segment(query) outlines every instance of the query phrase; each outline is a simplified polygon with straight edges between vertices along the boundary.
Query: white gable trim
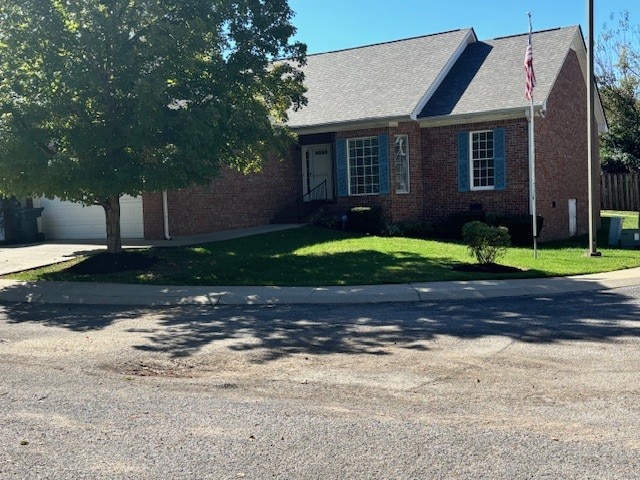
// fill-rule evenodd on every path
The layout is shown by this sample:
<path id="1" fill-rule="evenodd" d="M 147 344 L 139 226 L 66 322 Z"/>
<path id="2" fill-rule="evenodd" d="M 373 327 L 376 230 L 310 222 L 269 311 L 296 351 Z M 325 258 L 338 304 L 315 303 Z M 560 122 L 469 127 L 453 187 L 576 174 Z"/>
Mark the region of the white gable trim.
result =
<path id="1" fill-rule="evenodd" d="M 448 115 L 420 119 L 419 124 L 421 128 L 435 127 L 444 126 L 491 122 L 503 120 L 508 120 L 522 118 L 526 118 L 529 114 L 529 108 L 516 107 L 508 109 L 490 111 L 486 111 L 468 114 Z M 544 109 L 544 105 L 535 105 L 534 109 L 537 116 Z"/>
<path id="2" fill-rule="evenodd" d="M 412 121 L 408 116 L 402 117 L 395 117 L 379 119 L 368 119 L 360 121 L 328 123 L 320 125 L 293 127 L 290 129 L 299 135 L 304 135 L 324 133 L 342 132 L 346 131 L 384 128 L 393 128 L 398 127 L 399 123 Z"/>
<path id="3" fill-rule="evenodd" d="M 409 116 L 413 120 L 418 120 L 418 116 L 450 71 L 465 50 L 468 45 L 477 42 L 477 37 L 472 27 L 454 53 L 449 59 L 434 81 L 427 90 Z"/>

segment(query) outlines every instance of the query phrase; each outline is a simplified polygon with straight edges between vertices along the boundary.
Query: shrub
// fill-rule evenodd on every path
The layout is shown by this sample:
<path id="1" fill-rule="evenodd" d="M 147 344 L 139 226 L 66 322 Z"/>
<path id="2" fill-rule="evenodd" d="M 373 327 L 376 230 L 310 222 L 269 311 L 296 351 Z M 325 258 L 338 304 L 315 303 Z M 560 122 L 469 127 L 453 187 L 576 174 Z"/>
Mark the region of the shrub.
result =
<path id="1" fill-rule="evenodd" d="M 433 224 L 429 222 L 398 222 L 394 223 L 386 223 L 381 233 L 386 236 L 398 236 L 414 238 L 429 238 L 435 236 L 435 228 Z"/>
<path id="2" fill-rule="evenodd" d="M 413 222 L 404 224 L 404 235 L 408 237 L 419 238 L 429 238 L 435 236 L 436 230 L 434 224 L 430 222 Z"/>
<path id="3" fill-rule="evenodd" d="M 463 225 L 463 237 L 468 246 L 471 256 L 475 256 L 479 264 L 485 265 L 494 263 L 497 258 L 503 256 L 506 252 L 507 247 L 510 245 L 510 238 L 508 230 L 504 227 L 494 227 L 480 221 L 473 221 Z"/>
<path id="4" fill-rule="evenodd" d="M 346 226 L 347 230 L 362 233 L 366 233 L 376 235 L 380 233 L 383 227 L 382 216 L 382 209 L 377 206 L 362 206 L 358 207 L 353 207 L 346 213 L 347 217 Z"/>
<path id="5" fill-rule="evenodd" d="M 402 225 L 398 223 L 386 223 L 382 231 L 382 235 L 389 237 L 395 237 L 404 236 L 404 231 Z"/>
<path id="6" fill-rule="evenodd" d="M 468 211 L 459 212 L 448 215 L 446 219 L 441 226 L 441 233 L 445 238 L 462 239 L 463 237 L 463 226 L 469 222 L 478 221 L 485 222 L 485 212 L 481 210 L 470 210 Z"/>
<path id="7" fill-rule="evenodd" d="M 323 215 L 313 219 L 313 224 L 324 228 L 333 229 L 342 229 L 342 225 L 341 218 L 336 215 Z"/>
<path id="8" fill-rule="evenodd" d="M 502 226 L 508 229 L 511 239 L 512 246 L 531 246 L 533 234 L 532 231 L 532 216 L 527 214 L 513 215 L 515 214 L 488 214 L 486 220 L 487 223 L 493 226 Z M 537 232 L 539 236 L 543 226 L 543 216 L 537 216 Z"/>

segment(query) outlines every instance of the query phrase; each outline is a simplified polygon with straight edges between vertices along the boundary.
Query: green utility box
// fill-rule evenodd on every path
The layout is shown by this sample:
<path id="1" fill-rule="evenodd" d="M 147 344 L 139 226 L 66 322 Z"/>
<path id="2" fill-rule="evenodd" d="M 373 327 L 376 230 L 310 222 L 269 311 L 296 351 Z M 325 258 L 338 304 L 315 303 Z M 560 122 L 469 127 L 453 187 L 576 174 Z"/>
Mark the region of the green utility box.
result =
<path id="1" fill-rule="evenodd" d="M 640 248 L 640 229 L 623 229 L 621 233 L 620 242 L 621 247 L 628 248 Z"/>

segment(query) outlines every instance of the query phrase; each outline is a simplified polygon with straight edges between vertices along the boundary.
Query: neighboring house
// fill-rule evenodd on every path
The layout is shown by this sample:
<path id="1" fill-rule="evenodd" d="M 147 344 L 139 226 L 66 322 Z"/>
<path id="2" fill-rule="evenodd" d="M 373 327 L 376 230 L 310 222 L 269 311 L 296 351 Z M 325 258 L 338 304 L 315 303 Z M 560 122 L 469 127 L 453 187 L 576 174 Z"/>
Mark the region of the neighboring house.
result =
<path id="1" fill-rule="evenodd" d="M 267 161 L 262 173 L 245 176 L 229 168 L 221 168 L 221 175 L 208 186 L 158 194 L 146 194 L 132 203 L 134 210 L 142 206 L 142 220 L 136 213 L 134 235 L 150 238 L 191 235 L 268 223 L 280 212 L 295 205 L 297 199 L 323 196 L 346 210 L 349 206 L 380 205 L 386 221 L 438 221 L 453 213 L 480 208 L 487 212 L 529 214 L 528 141 L 529 104 L 524 95 L 525 76 L 523 66 L 527 34 L 479 42 L 473 29 L 467 29 L 309 56 L 304 70 L 308 89 L 308 105 L 297 112 L 290 112 L 289 124 L 300 136 L 288 159 Z M 538 84 L 534 91 L 537 212 L 545 218 L 540 240 L 560 239 L 587 231 L 587 189 L 586 50 L 579 26 L 533 33 L 534 66 Z M 607 129 L 602 107 L 597 99 L 595 115 L 600 132 Z M 597 155 L 593 160 L 595 175 L 600 170 Z M 48 214 L 45 206 L 43 226 Z"/>

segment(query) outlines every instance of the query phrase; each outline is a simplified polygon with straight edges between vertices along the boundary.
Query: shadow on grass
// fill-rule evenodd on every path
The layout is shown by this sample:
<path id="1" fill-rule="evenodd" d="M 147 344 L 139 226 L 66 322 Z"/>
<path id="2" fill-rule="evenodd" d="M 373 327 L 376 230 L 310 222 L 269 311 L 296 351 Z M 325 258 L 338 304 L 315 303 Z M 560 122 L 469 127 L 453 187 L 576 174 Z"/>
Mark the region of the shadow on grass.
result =
<path id="1" fill-rule="evenodd" d="M 174 358 L 189 357 L 214 347 L 241 352 L 252 352 L 250 362 L 263 363 L 298 354 L 328 355 L 333 354 L 388 356 L 394 347 L 428 352 L 437 336 L 450 336 L 462 339 L 476 339 L 488 336 L 497 336 L 528 343 L 553 343 L 567 341 L 613 342 L 623 337 L 640 337 L 640 299 L 618 293 L 600 293 L 588 292 L 539 297 L 448 302 L 397 304 L 367 304 L 347 306 L 325 305 L 301 306 L 257 306 L 201 308 L 138 309 L 80 306 L 42 306 L 26 304 L 6 304 L 0 310 L 7 323 L 32 323 L 78 331 L 100 330 L 114 323 L 152 314 L 159 319 L 150 327 L 143 329 L 133 327 L 126 330 L 134 340 L 134 349 L 143 352 L 164 354 Z"/>
<path id="2" fill-rule="evenodd" d="M 53 281 L 91 281 L 154 285 L 233 286 L 310 286 L 390 284 L 456 280 L 481 280 L 544 277 L 545 272 L 537 270 L 504 269 L 497 271 L 487 271 L 459 268 L 473 263 L 470 256 L 468 263 L 454 258 L 430 258 L 411 252 L 396 251 L 391 254 L 373 250 L 300 255 L 285 250 L 273 255 L 254 252 L 231 257 L 222 253 L 209 253 L 207 259 L 181 254 L 178 260 L 162 251 L 150 251 L 151 255 L 160 257 L 158 261 L 144 270 L 82 275 L 65 271 L 41 274 L 39 279 Z"/>

